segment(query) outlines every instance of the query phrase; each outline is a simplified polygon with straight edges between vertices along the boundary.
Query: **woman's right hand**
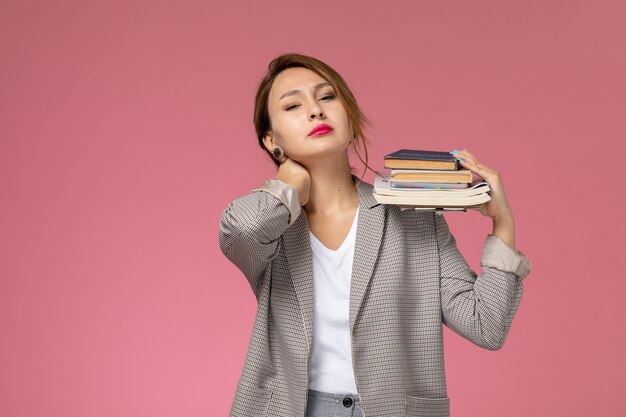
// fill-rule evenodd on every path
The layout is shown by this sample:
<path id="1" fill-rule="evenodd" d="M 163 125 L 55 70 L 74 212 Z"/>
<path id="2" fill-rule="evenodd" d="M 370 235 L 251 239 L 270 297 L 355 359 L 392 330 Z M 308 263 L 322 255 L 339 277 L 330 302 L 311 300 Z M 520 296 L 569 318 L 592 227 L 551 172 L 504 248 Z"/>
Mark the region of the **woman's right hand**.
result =
<path id="1" fill-rule="evenodd" d="M 293 186 L 297 189 L 298 193 L 300 206 L 304 206 L 308 202 L 310 183 L 310 175 L 306 169 L 300 164 L 287 157 L 284 156 L 279 166 L 276 178 L 277 179 Z"/>

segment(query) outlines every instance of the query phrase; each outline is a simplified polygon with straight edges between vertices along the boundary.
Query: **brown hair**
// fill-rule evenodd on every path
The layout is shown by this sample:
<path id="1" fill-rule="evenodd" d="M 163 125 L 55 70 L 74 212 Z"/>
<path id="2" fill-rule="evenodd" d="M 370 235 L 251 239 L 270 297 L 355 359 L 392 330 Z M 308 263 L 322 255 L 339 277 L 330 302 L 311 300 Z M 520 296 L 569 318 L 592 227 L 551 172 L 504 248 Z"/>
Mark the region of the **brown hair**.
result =
<path id="1" fill-rule="evenodd" d="M 259 144 L 263 150 L 267 152 L 271 159 L 278 167 L 281 163 L 274 158 L 269 150 L 264 146 L 263 139 L 270 127 L 270 119 L 268 105 L 269 93 L 275 79 L 281 72 L 289 68 L 298 67 L 306 68 L 316 73 L 327 81 L 334 89 L 342 103 L 353 128 L 353 138 L 352 142 L 356 155 L 363 164 L 372 171 L 377 172 L 368 165 L 367 139 L 364 132 L 364 126 L 371 126 L 371 123 L 361 110 L 357 103 L 355 98 L 344 79 L 333 69 L 323 62 L 312 57 L 295 53 L 287 53 L 279 56 L 270 62 L 267 73 L 259 85 L 255 99 L 254 118 L 254 124 Z M 358 151 L 358 147 L 362 147 L 365 154 L 365 162 Z"/>

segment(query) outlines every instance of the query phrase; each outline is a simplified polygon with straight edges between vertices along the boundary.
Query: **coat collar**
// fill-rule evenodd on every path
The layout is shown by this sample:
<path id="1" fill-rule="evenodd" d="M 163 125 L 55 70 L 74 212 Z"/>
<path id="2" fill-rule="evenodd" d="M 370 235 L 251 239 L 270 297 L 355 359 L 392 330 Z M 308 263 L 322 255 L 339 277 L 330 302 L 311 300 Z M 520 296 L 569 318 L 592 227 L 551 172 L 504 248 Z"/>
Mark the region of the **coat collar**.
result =
<path id="1" fill-rule="evenodd" d="M 358 221 L 352 272 L 349 306 L 350 331 L 352 331 L 362 303 L 365 292 L 373 271 L 379 252 L 385 221 L 384 205 L 378 203 L 372 195 L 373 189 L 372 185 L 359 179 L 353 175 L 353 179 L 357 185 L 360 207 Z M 306 215 L 303 209 L 295 222 L 283 233 L 283 239 L 290 272 L 302 314 L 307 335 L 309 354 L 312 346 L 313 316 L 314 304 L 312 258 L 312 253 L 310 245 L 309 228 Z"/>
<path id="2" fill-rule="evenodd" d="M 373 195 L 373 186 L 369 183 L 362 181 L 358 178 L 352 174 L 353 181 L 357 184 L 357 190 L 359 194 L 360 206 L 369 208 L 370 210 L 376 206 L 383 206 L 377 202 Z"/>

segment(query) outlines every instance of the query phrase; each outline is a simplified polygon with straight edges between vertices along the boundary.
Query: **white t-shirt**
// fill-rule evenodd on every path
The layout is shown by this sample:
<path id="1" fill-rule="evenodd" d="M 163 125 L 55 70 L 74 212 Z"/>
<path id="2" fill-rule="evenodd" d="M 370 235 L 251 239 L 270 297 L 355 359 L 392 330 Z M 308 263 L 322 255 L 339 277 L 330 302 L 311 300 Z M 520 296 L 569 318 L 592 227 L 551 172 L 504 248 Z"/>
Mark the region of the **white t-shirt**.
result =
<path id="1" fill-rule="evenodd" d="M 314 290 L 314 306 L 313 341 L 309 383 L 309 389 L 332 393 L 349 393 L 358 394 L 353 372 L 350 334 L 349 325 L 349 307 L 351 278 L 359 209 L 358 206 L 350 231 L 341 246 L 335 251 L 326 247 L 309 231 L 312 251 Z"/>

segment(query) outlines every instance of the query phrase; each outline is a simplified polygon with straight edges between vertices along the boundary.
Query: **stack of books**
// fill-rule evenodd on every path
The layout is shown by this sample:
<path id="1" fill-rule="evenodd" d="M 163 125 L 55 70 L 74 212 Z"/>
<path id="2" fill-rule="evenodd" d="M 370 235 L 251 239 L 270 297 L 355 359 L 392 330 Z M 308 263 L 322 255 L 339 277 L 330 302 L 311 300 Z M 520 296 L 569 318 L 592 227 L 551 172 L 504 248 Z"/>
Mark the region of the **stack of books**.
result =
<path id="1" fill-rule="evenodd" d="M 490 200 L 488 183 L 481 178 L 473 180 L 472 171 L 461 167 L 456 157 L 448 152 L 402 149 L 384 156 L 384 168 L 391 170 L 390 174 L 376 175 L 373 195 L 378 202 L 384 204 L 391 204 L 418 209 L 437 210 L 465 210 L 469 208 L 477 209 L 483 204 Z"/>

